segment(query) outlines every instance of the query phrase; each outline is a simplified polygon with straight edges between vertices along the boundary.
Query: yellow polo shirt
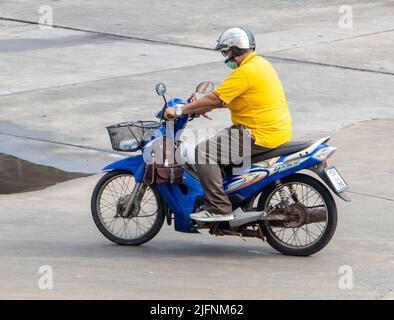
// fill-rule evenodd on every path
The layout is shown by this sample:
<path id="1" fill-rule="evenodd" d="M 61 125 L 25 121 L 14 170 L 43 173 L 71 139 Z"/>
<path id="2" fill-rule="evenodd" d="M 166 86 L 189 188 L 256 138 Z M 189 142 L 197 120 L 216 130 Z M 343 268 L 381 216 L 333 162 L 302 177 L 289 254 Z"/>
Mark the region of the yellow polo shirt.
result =
<path id="1" fill-rule="evenodd" d="M 254 52 L 252 52 L 244 59 L 239 67 L 233 71 L 229 77 L 219 86 L 213 91 L 227 106 L 231 112 L 231 118 L 234 125 L 245 125 L 256 139 L 255 144 L 268 148 L 275 148 L 291 140 L 291 119 L 282 85 L 275 71 L 269 62 Z"/>

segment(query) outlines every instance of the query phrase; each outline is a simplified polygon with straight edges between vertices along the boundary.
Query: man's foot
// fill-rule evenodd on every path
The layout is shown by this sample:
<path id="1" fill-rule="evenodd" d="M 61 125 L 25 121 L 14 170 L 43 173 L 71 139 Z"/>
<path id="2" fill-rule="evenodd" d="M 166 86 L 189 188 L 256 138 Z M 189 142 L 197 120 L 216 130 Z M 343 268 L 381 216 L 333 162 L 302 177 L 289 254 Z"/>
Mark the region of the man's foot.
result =
<path id="1" fill-rule="evenodd" d="M 209 213 L 208 211 L 203 211 L 201 212 L 195 213 L 190 215 L 191 218 L 197 221 L 202 222 L 223 222 L 232 220 L 234 217 L 232 213 L 225 215 Z"/>

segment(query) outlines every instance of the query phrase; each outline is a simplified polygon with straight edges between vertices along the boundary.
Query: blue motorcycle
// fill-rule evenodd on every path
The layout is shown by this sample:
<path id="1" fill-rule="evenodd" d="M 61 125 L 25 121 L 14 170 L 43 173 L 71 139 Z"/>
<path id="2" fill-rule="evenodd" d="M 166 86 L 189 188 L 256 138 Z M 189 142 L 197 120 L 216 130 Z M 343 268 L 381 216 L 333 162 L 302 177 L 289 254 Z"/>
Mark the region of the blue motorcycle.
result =
<path id="1" fill-rule="evenodd" d="M 170 225 L 174 222 L 174 230 L 187 233 L 199 233 L 204 229 L 214 236 L 233 236 L 258 238 L 269 243 L 273 248 L 286 255 L 307 256 L 316 253 L 325 247 L 334 235 L 337 223 L 337 208 L 331 192 L 346 201 L 350 201 L 346 193 L 348 185 L 334 166 L 328 166 L 327 160 L 337 148 L 328 145 L 329 137 L 322 138 L 315 142 L 305 141 L 287 143 L 277 148 L 251 157 L 247 166 L 240 164 L 231 164 L 222 167 L 223 185 L 234 208 L 234 219 L 228 222 L 202 223 L 191 219 L 190 214 L 204 209 L 204 194 L 193 166 L 194 146 L 183 141 L 181 133 L 190 121 L 197 118 L 196 114 L 182 116 L 174 121 L 167 121 L 162 117 L 166 108 L 176 108 L 187 103 L 181 99 L 175 98 L 168 101 L 165 97 L 166 87 L 161 83 L 156 86 L 156 91 L 164 100 L 164 105 L 157 114 L 159 121 L 139 121 L 123 123 L 107 127 L 113 148 L 120 151 L 141 152 L 108 165 L 103 169 L 106 173 L 100 180 L 94 190 L 91 201 L 92 216 L 97 227 L 106 238 L 120 245 L 140 245 L 154 238 L 160 230 L 165 220 Z M 183 160 L 183 178 L 181 183 L 144 183 L 144 176 L 147 166 L 146 155 L 150 156 L 152 143 L 164 136 L 181 146 Z M 205 81 L 198 85 L 195 92 L 203 94 L 213 90 L 213 82 Z"/>

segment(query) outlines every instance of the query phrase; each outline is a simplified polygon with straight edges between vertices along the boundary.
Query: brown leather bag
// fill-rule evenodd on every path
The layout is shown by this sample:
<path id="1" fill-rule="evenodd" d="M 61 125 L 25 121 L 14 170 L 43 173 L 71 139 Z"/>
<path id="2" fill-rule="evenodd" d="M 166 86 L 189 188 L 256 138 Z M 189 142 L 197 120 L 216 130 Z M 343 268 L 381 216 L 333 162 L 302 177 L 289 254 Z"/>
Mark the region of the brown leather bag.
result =
<path id="1" fill-rule="evenodd" d="M 167 166 L 169 167 L 161 166 L 157 166 L 156 169 L 156 181 L 154 181 L 158 184 L 179 184 L 183 183 L 183 176 L 184 168 L 179 165 L 176 165 L 172 166 Z"/>
<path id="2" fill-rule="evenodd" d="M 154 183 L 159 184 L 179 184 L 183 183 L 183 175 L 184 169 L 181 164 L 177 164 L 177 157 L 175 156 L 179 151 L 177 143 L 174 143 L 165 139 L 161 139 L 154 142 L 152 146 L 153 155 L 151 160 L 146 166 L 143 181 L 145 184 L 150 185 Z"/>

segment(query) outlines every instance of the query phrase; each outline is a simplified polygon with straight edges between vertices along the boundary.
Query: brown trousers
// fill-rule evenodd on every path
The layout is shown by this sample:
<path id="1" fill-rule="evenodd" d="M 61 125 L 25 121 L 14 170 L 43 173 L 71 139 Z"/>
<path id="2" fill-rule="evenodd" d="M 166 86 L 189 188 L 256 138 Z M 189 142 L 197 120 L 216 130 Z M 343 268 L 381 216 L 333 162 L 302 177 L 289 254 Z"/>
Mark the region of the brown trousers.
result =
<path id="1" fill-rule="evenodd" d="M 218 214 L 230 214 L 233 210 L 229 199 L 223 188 L 220 165 L 227 165 L 233 163 L 237 163 L 247 159 L 256 154 L 271 150 L 254 144 L 255 140 L 250 134 L 248 130 L 243 126 L 233 126 L 221 130 L 212 138 L 201 142 L 196 146 L 195 153 L 196 164 L 195 165 L 204 193 L 206 202 L 206 210 L 211 213 Z"/>

